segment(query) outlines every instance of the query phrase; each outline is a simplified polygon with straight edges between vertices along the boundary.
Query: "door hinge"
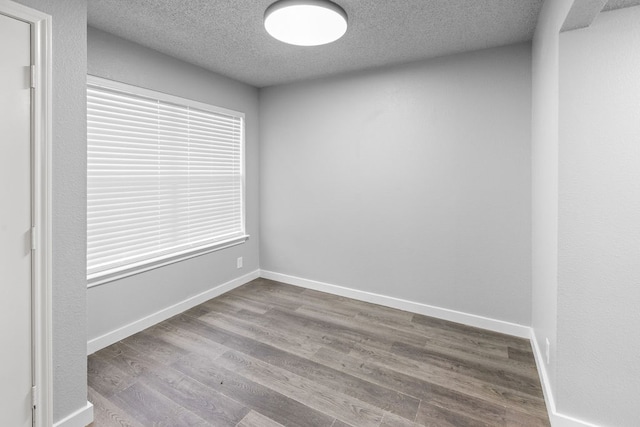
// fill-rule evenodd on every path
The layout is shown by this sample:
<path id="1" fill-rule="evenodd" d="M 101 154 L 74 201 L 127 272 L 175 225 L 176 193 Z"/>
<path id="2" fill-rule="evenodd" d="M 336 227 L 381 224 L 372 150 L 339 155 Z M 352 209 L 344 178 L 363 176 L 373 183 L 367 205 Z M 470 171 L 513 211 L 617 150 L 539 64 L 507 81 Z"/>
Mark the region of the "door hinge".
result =
<path id="1" fill-rule="evenodd" d="M 31 88 L 35 88 L 36 86 L 36 67 L 35 65 L 31 65 L 30 68 L 31 87 Z"/>
<path id="2" fill-rule="evenodd" d="M 36 417 L 37 393 L 37 388 L 36 386 L 32 386 L 31 393 L 32 414 L 32 426 L 36 426 L 37 425 L 36 421 Z"/>
<path id="3" fill-rule="evenodd" d="M 37 246 L 37 231 L 36 227 L 32 227 L 31 230 L 31 250 L 34 251 L 36 250 Z"/>

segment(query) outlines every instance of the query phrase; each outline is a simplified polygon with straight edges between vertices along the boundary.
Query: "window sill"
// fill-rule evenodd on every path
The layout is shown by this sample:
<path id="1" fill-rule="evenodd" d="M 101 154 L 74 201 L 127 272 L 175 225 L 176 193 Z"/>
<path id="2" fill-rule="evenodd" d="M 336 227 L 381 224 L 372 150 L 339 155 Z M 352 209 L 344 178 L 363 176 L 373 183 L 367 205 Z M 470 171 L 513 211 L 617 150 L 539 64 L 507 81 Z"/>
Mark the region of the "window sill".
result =
<path id="1" fill-rule="evenodd" d="M 140 262 L 136 264 L 112 269 L 87 276 L 88 288 L 104 284 L 148 271 L 164 266 L 224 249 L 244 243 L 249 239 L 250 235 L 245 235 L 233 239 L 202 247 L 188 250 L 175 254 L 167 255 Z"/>

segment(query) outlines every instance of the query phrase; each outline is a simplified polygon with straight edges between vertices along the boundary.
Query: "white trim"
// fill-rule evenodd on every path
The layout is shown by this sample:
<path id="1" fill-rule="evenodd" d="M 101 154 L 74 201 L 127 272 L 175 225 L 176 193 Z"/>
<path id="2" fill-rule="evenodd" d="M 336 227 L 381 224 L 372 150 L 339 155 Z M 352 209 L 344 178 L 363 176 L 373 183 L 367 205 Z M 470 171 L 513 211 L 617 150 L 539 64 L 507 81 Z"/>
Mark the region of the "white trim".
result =
<path id="1" fill-rule="evenodd" d="M 105 334 L 101 336 L 89 340 L 87 344 L 87 354 L 91 354 L 99 350 L 167 319 L 220 295 L 221 295 L 260 277 L 260 269 L 249 273 L 179 302 Z"/>
<path id="2" fill-rule="evenodd" d="M 52 312 L 51 285 L 52 281 L 51 218 L 51 186 L 52 96 L 52 16 L 8 0 L 0 0 L 0 13 L 27 23 L 31 25 L 31 52 L 32 62 L 35 67 L 35 87 L 32 92 L 32 175 L 33 179 L 32 200 L 32 226 L 36 227 L 37 233 L 35 242 L 37 250 L 33 252 L 33 276 L 32 280 L 33 294 L 32 310 L 33 322 L 33 383 L 36 387 L 35 402 L 35 426 L 51 426 L 53 421 L 52 384 Z"/>
<path id="3" fill-rule="evenodd" d="M 51 16 L 41 12 L 10 0 L 0 0 L 0 12 L 5 15 L 19 19 L 29 23 L 34 23 L 43 20 L 50 20 Z"/>
<path id="4" fill-rule="evenodd" d="M 243 235 L 243 236 L 199 248 L 193 248 L 182 251 L 178 253 L 174 253 L 147 260 L 100 272 L 88 276 L 88 286 L 89 288 L 138 274 L 171 264 L 235 246 L 244 243 L 249 239 L 250 235 Z"/>
<path id="5" fill-rule="evenodd" d="M 394 308 L 410 312 L 438 318 L 467 325 L 523 338 L 530 339 L 530 328 L 526 326 L 453 310 L 415 302 L 398 298 L 316 281 L 265 270 L 261 270 L 261 277 L 293 285 L 328 293 L 372 303 Z"/>
<path id="6" fill-rule="evenodd" d="M 94 419 L 93 412 L 93 405 L 87 401 L 85 407 L 81 408 L 57 422 L 52 426 L 57 427 L 84 427 L 92 423 Z"/>
<path id="7" fill-rule="evenodd" d="M 531 335 L 530 339 L 532 344 L 534 356 L 542 387 L 545 401 L 551 425 L 554 427 L 599 427 L 598 425 L 564 414 L 558 412 L 556 406 L 552 388 L 549 379 L 544 358 L 538 343 L 534 329 L 530 327 L 531 331 Z"/>
<path id="8" fill-rule="evenodd" d="M 245 113 L 201 102 L 191 99 L 177 96 L 154 90 L 144 88 L 117 81 L 116 81 L 88 74 L 87 77 L 87 84 L 90 85 L 100 86 L 109 89 L 130 93 L 155 100 L 159 100 L 175 104 L 189 106 L 194 108 L 230 116 L 245 118 Z"/>

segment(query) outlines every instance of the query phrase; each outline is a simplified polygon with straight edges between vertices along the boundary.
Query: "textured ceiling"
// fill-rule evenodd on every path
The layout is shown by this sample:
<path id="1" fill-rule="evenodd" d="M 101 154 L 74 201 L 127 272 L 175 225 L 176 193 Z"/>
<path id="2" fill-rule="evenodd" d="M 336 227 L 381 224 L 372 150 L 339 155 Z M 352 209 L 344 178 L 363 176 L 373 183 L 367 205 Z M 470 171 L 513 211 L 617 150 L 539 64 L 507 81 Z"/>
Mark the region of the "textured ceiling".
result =
<path id="1" fill-rule="evenodd" d="M 612 10 L 617 9 L 628 7 L 636 6 L 640 5 L 640 0 L 609 0 L 605 6 L 603 10 L 604 11 Z"/>
<path id="2" fill-rule="evenodd" d="M 89 0 L 88 13 L 89 25 L 161 52 L 255 86 L 261 87 L 346 72 L 528 41 L 532 37 L 543 0 L 336 0 L 349 15 L 349 29 L 343 38 L 329 45 L 314 47 L 297 47 L 278 42 L 265 32 L 262 21 L 264 10 L 275 0 Z"/>

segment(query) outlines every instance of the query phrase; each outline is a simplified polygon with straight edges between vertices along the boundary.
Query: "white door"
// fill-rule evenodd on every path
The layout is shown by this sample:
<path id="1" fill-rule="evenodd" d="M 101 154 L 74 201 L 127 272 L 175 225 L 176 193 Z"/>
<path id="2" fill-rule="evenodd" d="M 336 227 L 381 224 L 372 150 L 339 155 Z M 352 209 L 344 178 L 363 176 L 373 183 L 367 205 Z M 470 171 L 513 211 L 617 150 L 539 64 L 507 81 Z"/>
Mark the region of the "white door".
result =
<path id="1" fill-rule="evenodd" d="M 31 58 L 30 25 L 26 23 L 0 14 L 0 425 L 5 426 L 27 427 L 32 425 L 31 397 L 32 375 L 32 273 L 31 237 L 32 214 L 31 205 L 31 121 L 30 68 Z"/>

